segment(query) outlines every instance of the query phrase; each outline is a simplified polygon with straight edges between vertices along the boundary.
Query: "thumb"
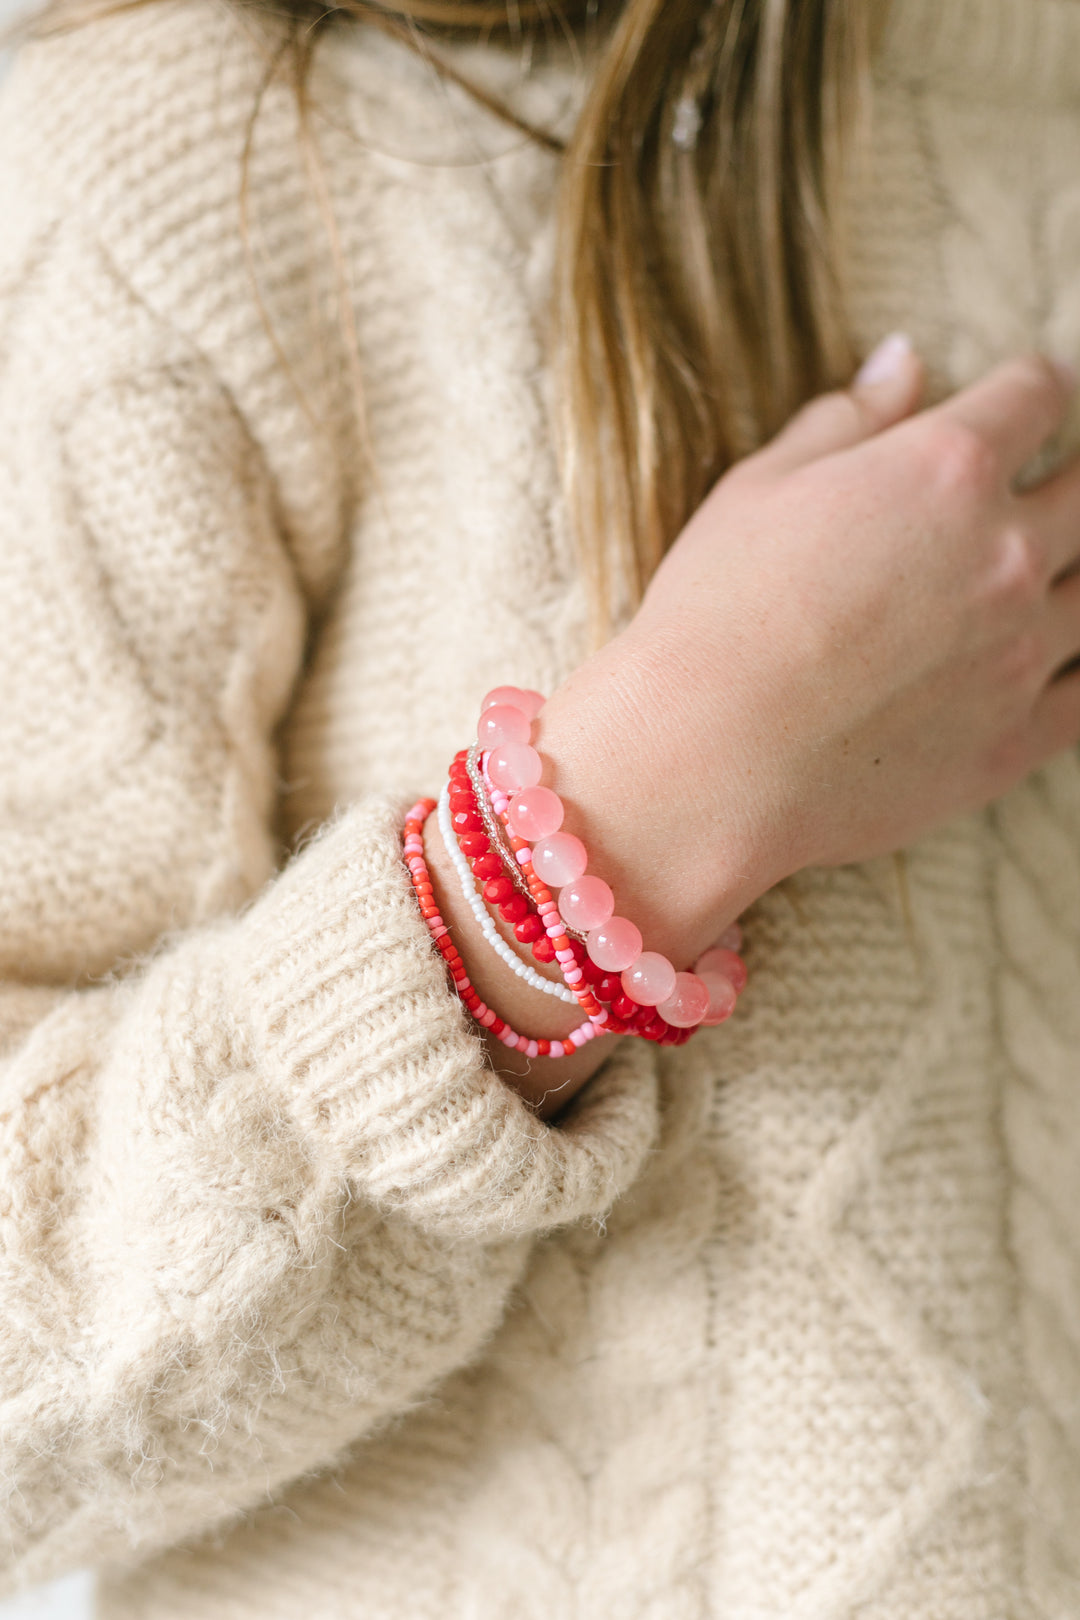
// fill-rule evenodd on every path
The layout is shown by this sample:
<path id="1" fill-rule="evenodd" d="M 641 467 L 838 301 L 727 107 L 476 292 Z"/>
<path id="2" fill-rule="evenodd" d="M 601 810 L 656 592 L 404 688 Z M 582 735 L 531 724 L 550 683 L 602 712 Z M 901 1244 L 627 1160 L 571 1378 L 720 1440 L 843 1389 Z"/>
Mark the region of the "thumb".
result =
<path id="1" fill-rule="evenodd" d="M 920 403 L 925 377 L 923 364 L 906 333 L 895 333 L 884 339 L 864 362 L 849 388 L 822 395 L 806 404 L 757 456 L 762 469 L 774 474 L 792 470 L 825 456 L 847 449 L 871 437 L 911 414 Z"/>

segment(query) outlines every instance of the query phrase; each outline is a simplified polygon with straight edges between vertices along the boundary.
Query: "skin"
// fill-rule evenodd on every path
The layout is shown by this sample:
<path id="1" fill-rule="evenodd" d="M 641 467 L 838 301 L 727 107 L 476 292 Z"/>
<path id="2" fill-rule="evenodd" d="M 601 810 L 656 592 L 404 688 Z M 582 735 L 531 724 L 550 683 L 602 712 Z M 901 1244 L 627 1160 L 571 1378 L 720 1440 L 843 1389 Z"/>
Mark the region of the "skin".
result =
<path id="1" fill-rule="evenodd" d="M 720 480 L 671 548 L 629 627 L 578 669 L 544 707 L 535 736 L 548 782 L 565 801 L 567 827 L 585 839 L 592 870 L 612 884 L 619 912 L 636 920 L 647 944 L 684 969 L 759 895 L 804 866 L 852 863 L 900 848 L 952 816 L 981 808 L 1080 737 L 1080 606 L 1080 463 L 1073 463 L 1031 493 L 1015 493 L 1016 476 L 1061 425 L 1073 391 L 1072 375 L 1036 356 L 1011 361 L 938 406 L 920 411 L 923 366 L 909 350 L 900 353 L 891 376 L 811 401 L 772 442 Z M 479 993 L 518 1029 L 557 1039 L 581 1019 L 575 1010 L 522 984 L 488 947 L 462 899 L 432 817 L 426 844 L 438 900 Z M 531 1061 L 490 1041 L 492 1065 L 547 1118 L 557 1113 L 611 1052 L 599 1039 L 569 1059 Z"/>

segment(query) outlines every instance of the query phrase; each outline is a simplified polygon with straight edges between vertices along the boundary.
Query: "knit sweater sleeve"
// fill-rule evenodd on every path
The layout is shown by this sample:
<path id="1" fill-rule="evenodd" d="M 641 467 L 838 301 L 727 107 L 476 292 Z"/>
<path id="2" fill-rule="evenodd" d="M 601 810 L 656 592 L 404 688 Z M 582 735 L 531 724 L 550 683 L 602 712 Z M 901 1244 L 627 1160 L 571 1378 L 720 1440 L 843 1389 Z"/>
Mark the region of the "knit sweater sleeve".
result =
<path id="1" fill-rule="evenodd" d="M 272 830 L 277 786 L 273 736 L 293 689 L 306 633 L 305 601 L 281 535 L 279 497 L 232 394 L 199 348 L 147 304 L 85 224 L 0 174 L 9 231 L 0 278 L 0 1449 L 0 1589 L 89 1563 L 125 1562 L 234 1518 L 307 1471 L 321 1468 L 474 1354 L 496 1325 L 536 1233 L 603 1211 L 638 1168 L 655 1128 L 651 1059 L 624 1042 L 557 1129 L 542 1124 L 486 1065 L 418 916 L 398 849 L 400 805 L 373 798 L 350 806 L 280 870 Z"/>

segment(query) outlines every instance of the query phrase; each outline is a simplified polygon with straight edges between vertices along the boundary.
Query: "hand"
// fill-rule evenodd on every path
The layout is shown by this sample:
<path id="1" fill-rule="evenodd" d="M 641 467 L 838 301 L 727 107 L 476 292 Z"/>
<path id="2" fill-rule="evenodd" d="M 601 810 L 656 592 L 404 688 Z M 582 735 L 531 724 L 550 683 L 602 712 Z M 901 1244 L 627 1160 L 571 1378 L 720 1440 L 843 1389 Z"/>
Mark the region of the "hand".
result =
<path id="1" fill-rule="evenodd" d="M 1072 387 L 1058 369 L 1035 357 L 1007 363 L 941 405 L 913 415 L 922 387 L 921 366 L 896 345 L 892 377 L 814 400 L 770 444 L 721 479 L 666 556 L 629 628 L 580 669 L 543 710 L 538 747 L 555 762 L 552 779 L 623 911 L 641 925 L 648 944 L 684 965 L 750 900 L 801 866 L 855 861 L 898 848 L 952 815 L 980 807 L 1080 736 L 1080 674 L 1068 667 L 1080 652 L 1080 471 L 1074 463 L 1033 493 L 1014 493 L 1016 475 L 1061 424 Z"/>

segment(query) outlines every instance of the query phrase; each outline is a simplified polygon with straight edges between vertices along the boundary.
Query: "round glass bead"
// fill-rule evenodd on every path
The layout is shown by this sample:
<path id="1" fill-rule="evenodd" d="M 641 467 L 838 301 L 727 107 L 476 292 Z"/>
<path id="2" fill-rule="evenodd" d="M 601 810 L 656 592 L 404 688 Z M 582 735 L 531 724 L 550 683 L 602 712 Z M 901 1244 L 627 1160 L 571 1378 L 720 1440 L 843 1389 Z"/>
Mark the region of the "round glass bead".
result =
<path id="1" fill-rule="evenodd" d="M 747 970 L 744 962 L 734 951 L 721 947 L 714 947 L 704 953 L 694 965 L 695 973 L 717 973 L 729 979 L 739 994 L 745 986 L 747 981 Z"/>
<path id="2" fill-rule="evenodd" d="M 657 952 L 643 952 L 630 967 L 623 972 L 621 982 L 626 995 L 643 1006 L 654 1007 L 671 996 L 675 989 L 676 971 L 668 959 Z"/>
<path id="3" fill-rule="evenodd" d="M 511 832 L 533 844 L 558 831 L 562 824 L 564 813 L 563 803 L 551 789 L 541 786 L 535 786 L 523 790 L 511 800 L 508 812 L 508 824 Z"/>
<path id="4" fill-rule="evenodd" d="M 572 834 L 559 831 L 538 842 L 532 852 L 532 863 L 535 871 L 542 881 L 551 888 L 560 888 L 585 874 L 587 863 L 587 851 L 581 840 Z"/>
<path id="5" fill-rule="evenodd" d="M 709 996 L 709 1003 L 705 1016 L 701 1021 L 704 1026 L 712 1026 L 724 1022 L 734 1010 L 738 998 L 735 988 L 730 979 L 718 973 L 705 970 L 697 975 L 705 986 Z"/>
<path id="6" fill-rule="evenodd" d="M 485 695 L 481 707 L 482 712 L 495 705 L 507 705 L 520 709 L 530 721 L 536 716 L 546 700 L 543 694 L 531 689 L 522 689 L 511 686 L 500 686 L 490 691 Z"/>
<path id="7" fill-rule="evenodd" d="M 503 743 L 493 749 L 488 760 L 488 774 L 492 783 L 507 792 L 513 792 L 537 785 L 543 772 L 540 754 L 527 743 Z"/>
<path id="8" fill-rule="evenodd" d="M 657 1011 L 666 1022 L 676 1028 L 688 1028 L 698 1025 L 706 1015 L 710 1004 L 709 989 L 702 980 L 692 973 L 680 972 L 675 976 L 675 989 L 672 995 L 658 1005 Z"/>
<path id="9" fill-rule="evenodd" d="M 490 750 L 507 743 L 528 744 L 531 728 L 530 721 L 523 711 L 510 705 L 498 704 L 491 707 L 482 714 L 478 723 L 477 732 L 478 739 L 483 749 Z"/>
<path id="10" fill-rule="evenodd" d="M 633 964 L 642 953 L 643 942 L 641 934 L 634 924 L 624 917 L 612 916 L 601 925 L 589 932 L 586 943 L 590 959 L 607 973 L 619 973 Z"/>
<path id="11" fill-rule="evenodd" d="M 562 887 L 558 899 L 559 912 L 565 922 L 583 932 L 599 927 L 611 917 L 614 910 L 614 896 L 610 887 L 603 879 L 586 874 Z"/>

